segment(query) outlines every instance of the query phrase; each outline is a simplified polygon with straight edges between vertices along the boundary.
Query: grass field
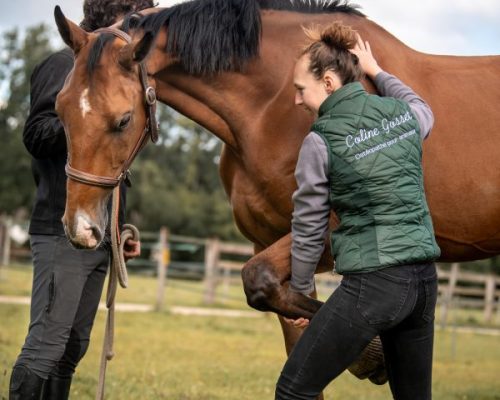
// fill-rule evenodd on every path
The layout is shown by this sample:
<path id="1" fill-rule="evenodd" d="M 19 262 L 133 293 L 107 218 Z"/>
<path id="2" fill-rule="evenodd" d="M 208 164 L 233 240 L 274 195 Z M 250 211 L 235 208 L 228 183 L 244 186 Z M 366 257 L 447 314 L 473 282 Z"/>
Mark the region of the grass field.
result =
<path id="1" fill-rule="evenodd" d="M 173 315 L 166 313 L 121 313 L 117 315 L 116 357 L 108 367 L 106 399 L 239 400 L 273 399 L 274 385 L 285 359 L 282 337 L 276 318 L 270 315 L 254 318 L 191 317 Z M 434 399 L 500 400 L 500 337 L 437 331 L 434 370 Z M 7 398 L 10 369 L 24 339 L 28 322 L 28 306 L 0 304 L 0 399 Z M 81 364 L 72 389 L 72 399 L 93 399 L 96 387 L 105 314 L 99 311 L 89 352 Z M 345 372 L 327 388 L 326 399 L 391 399 L 387 385 L 379 387 L 357 379 Z M 202 305 L 200 283 L 172 281 L 167 286 L 166 305 Z M 29 295 L 30 285 L 29 267 L 16 267 L 7 269 L 0 283 L 0 295 Z M 119 293 L 119 301 L 154 303 L 156 288 L 154 279 L 132 276 L 130 282 L 130 288 Z M 244 303 L 233 299 L 222 304 L 229 308 L 243 308 Z M 231 288 L 230 295 L 236 298 L 238 294 Z"/>

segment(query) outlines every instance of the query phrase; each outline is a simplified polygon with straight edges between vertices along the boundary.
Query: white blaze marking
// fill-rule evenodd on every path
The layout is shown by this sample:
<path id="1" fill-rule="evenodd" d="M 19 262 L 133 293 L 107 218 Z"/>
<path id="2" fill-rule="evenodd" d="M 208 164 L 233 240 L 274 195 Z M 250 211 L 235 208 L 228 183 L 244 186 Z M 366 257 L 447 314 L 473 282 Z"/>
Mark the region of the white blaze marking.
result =
<path id="1" fill-rule="evenodd" d="M 75 235 L 75 240 L 81 244 L 90 247 L 94 247 L 97 245 L 97 241 L 93 235 L 90 223 L 88 222 L 88 218 L 84 212 L 78 211 L 76 215 L 77 225 Z"/>
<path id="2" fill-rule="evenodd" d="M 83 91 L 80 98 L 80 107 L 82 112 L 82 116 L 85 117 L 86 113 L 92 110 L 88 99 L 88 88 L 87 88 L 83 90 Z"/>

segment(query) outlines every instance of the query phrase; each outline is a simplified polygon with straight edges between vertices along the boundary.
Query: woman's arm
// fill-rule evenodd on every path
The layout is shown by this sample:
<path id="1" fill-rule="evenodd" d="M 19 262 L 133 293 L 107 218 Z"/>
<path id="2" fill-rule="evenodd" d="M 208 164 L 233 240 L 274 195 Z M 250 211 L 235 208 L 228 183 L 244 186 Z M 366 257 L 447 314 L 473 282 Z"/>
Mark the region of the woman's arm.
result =
<path id="1" fill-rule="evenodd" d="M 382 96 L 387 96 L 396 98 L 407 102 L 412 110 L 419 124 L 422 139 L 426 139 L 434 124 L 434 117 L 431 109 L 428 104 L 409 87 L 403 83 L 396 77 L 382 70 L 379 66 L 373 55 L 368 41 L 364 42 L 358 35 L 358 42 L 356 47 L 350 51 L 358 57 L 361 67 L 366 74 L 374 83 L 377 89 Z"/>
<path id="2" fill-rule="evenodd" d="M 328 177 L 328 156 L 326 144 L 320 136 L 312 131 L 305 139 L 301 148 L 295 172 L 298 187 L 293 196 L 294 209 L 292 221 L 292 273 L 290 285 L 290 289 L 307 295 L 314 291 L 314 274 L 319 260 L 323 252 L 325 237 L 328 231 L 328 226 L 330 211 Z"/>

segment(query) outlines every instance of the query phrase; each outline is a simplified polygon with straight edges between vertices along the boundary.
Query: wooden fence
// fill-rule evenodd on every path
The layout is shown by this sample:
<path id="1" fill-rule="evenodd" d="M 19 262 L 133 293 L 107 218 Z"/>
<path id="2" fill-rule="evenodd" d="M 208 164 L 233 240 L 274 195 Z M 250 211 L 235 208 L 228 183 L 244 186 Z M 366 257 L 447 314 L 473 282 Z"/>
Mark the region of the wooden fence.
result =
<path id="1" fill-rule="evenodd" d="M 216 300 L 217 286 L 222 285 L 222 296 L 227 298 L 230 285 L 236 283 L 241 284 L 240 272 L 246 260 L 252 257 L 254 251 L 253 246 L 246 244 L 223 242 L 215 238 L 205 239 L 187 237 L 175 235 L 169 235 L 167 228 L 162 228 L 159 233 L 145 232 L 141 235 L 143 239 L 152 242 L 156 250 L 153 258 L 156 265 L 158 280 L 158 292 L 156 304 L 156 309 L 162 310 L 168 268 L 171 261 L 170 250 L 172 242 L 194 245 L 204 249 L 204 288 L 203 299 L 206 304 L 213 304 Z M 483 310 L 483 318 L 486 323 L 491 323 L 495 317 L 500 321 L 500 277 L 490 274 L 479 274 L 460 270 L 460 264 L 454 262 L 449 270 L 438 264 L 439 292 L 438 304 L 441 308 L 440 317 L 440 324 L 445 327 L 449 318 L 450 310 L 454 308 L 474 308 Z M 0 221 L 0 250 L 0 278 L 2 273 L 1 265 L 8 265 L 11 252 L 10 239 L 6 229 L 9 225 L 8 221 Z M 319 294 L 328 295 L 340 284 L 341 276 L 329 273 L 316 275 L 316 284 Z"/>
<path id="2" fill-rule="evenodd" d="M 449 271 L 438 265 L 438 304 L 441 308 L 440 313 L 440 322 L 442 326 L 446 326 L 451 308 L 474 308 L 483 310 L 483 318 L 486 323 L 492 323 L 496 313 L 500 320 L 500 278 L 492 274 L 482 274 L 460 271 L 460 264 L 454 263 Z M 230 261 L 224 258 L 230 255 L 242 255 L 250 258 L 253 254 L 253 246 L 221 242 L 216 239 L 211 239 L 206 242 L 205 255 L 205 290 L 204 299 L 205 303 L 210 304 L 215 303 L 216 289 L 218 285 L 223 285 L 223 293 L 227 293 L 229 285 L 236 280 L 240 282 L 239 272 L 243 266 L 242 262 Z M 316 276 L 316 286 L 319 293 L 326 294 L 333 292 L 339 284 L 342 278 L 339 274 L 323 273 Z"/>
<path id="3" fill-rule="evenodd" d="M 11 223 L 10 219 L 5 218 L 7 217 L 0 216 L 0 267 L 10 264 L 11 246 L 10 236 L 8 232 L 10 227 Z"/>
<path id="4" fill-rule="evenodd" d="M 227 296 L 229 289 L 229 285 L 236 279 L 241 280 L 238 273 L 242 270 L 243 263 L 238 261 L 228 260 L 226 256 L 242 256 L 250 259 L 254 252 L 253 246 L 249 245 L 233 243 L 226 243 L 222 242 L 217 239 L 210 239 L 206 241 L 205 250 L 205 285 L 204 302 L 207 304 L 213 304 L 215 300 L 216 289 L 219 284 L 223 283 L 223 293 Z M 237 276 L 234 275 L 237 271 Z"/>
<path id="5" fill-rule="evenodd" d="M 438 271 L 439 283 L 438 290 L 440 295 L 441 317 L 441 326 L 446 326 L 448 320 L 449 312 L 452 307 L 461 308 L 476 308 L 483 309 L 483 318 L 486 323 L 492 323 L 495 310 L 500 317 L 500 278 L 492 274 L 480 274 L 463 271 L 460 271 L 460 263 L 453 263 L 449 272 L 438 265 Z"/>

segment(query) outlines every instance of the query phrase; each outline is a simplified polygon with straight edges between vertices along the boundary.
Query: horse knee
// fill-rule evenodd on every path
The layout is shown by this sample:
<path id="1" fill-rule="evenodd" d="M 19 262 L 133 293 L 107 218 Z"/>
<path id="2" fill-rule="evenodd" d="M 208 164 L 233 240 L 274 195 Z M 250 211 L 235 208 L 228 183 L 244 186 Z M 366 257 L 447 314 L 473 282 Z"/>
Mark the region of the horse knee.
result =
<path id="1" fill-rule="evenodd" d="M 272 267 L 261 260 L 253 263 L 251 259 L 244 267 L 242 271 L 242 275 L 243 283 L 248 305 L 251 307 L 260 311 L 275 311 L 275 307 L 272 307 L 273 300 L 277 298 L 281 285 L 279 280 L 274 273 Z"/>

